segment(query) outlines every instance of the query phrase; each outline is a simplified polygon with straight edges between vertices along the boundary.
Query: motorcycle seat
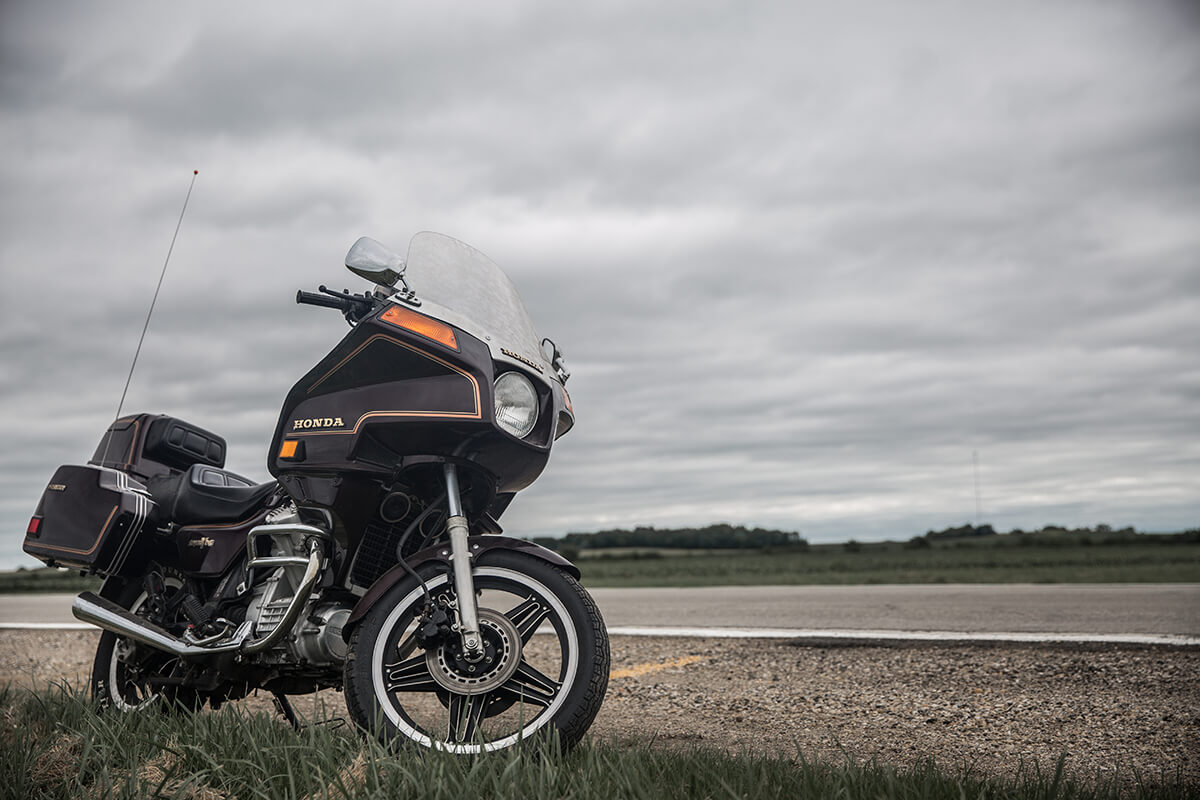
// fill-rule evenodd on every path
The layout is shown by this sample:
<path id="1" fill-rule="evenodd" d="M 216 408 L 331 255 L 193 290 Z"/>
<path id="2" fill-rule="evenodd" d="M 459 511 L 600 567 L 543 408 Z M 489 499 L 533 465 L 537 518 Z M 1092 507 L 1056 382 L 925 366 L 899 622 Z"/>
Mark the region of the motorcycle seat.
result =
<path id="1" fill-rule="evenodd" d="M 159 508 L 170 521 L 182 526 L 238 522 L 245 520 L 258 511 L 279 486 L 273 481 L 256 485 L 250 480 L 220 468 L 198 463 L 191 466 L 184 472 L 150 482 L 149 487 L 151 494 Z"/>

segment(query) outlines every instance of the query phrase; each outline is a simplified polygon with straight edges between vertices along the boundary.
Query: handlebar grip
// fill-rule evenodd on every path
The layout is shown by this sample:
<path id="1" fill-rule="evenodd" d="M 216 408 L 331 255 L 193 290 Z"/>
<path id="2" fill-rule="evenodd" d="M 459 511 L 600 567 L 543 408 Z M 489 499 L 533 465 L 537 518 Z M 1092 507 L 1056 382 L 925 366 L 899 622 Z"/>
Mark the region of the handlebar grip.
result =
<path id="1" fill-rule="evenodd" d="M 299 290 L 296 296 L 296 302 L 299 304 L 308 304 L 338 309 L 344 311 L 346 307 L 345 302 L 336 298 L 323 294 L 312 293 Z"/>

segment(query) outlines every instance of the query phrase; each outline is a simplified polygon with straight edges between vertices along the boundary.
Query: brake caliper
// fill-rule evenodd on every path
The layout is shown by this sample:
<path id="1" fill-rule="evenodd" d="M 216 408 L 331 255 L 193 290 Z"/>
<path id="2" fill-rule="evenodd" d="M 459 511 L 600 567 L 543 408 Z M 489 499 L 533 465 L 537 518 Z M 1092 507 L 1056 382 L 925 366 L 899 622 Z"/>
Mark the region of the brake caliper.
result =
<path id="1" fill-rule="evenodd" d="M 439 647 L 452 632 L 452 619 L 446 605 L 440 600 L 428 607 L 418 621 L 418 627 L 414 635 L 415 640 L 420 647 L 427 651 Z"/>

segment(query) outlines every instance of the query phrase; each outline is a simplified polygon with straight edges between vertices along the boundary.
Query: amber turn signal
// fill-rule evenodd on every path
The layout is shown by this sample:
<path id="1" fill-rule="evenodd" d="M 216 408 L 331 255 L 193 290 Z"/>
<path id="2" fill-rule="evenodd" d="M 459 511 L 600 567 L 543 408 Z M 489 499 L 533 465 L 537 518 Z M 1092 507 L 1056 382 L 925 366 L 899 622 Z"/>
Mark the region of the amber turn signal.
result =
<path id="1" fill-rule="evenodd" d="M 458 347 L 456 337 L 453 330 L 449 325 L 398 306 L 394 306 L 382 314 L 379 319 L 441 344 L 457 351 Z"/>

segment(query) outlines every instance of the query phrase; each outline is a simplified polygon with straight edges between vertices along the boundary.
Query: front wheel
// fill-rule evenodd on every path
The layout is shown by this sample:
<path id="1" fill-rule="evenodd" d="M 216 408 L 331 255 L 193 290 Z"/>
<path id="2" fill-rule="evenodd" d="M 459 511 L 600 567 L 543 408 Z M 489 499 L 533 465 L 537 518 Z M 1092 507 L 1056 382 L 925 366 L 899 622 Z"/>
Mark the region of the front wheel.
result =
<path id="1" fill-rule="evenodd" d="M 575 579 L 553 566 L 521 554 L 491 550 L 472 567 L 484 653 L 473 662 L 464 655 L 457 632 L 424 650 L 418 646 L 415 633 L 427 600 L 421 586 L 412 578 L 399 583 L 379 600 L 351 635 L 344 675 L 347 707 L 354 722 L 386 743 L 410 741 L 430 748 L 465 754 L 498 750 L 529 739 L 556 734 L 564 747 L 578 743 L 598 712 L 607 686 L 610 659 L 607 632 L 594 601 Z M 426 578 L 426 585 L 436 602 L 454 606 L 454 582 L 447 571 Z"/>

